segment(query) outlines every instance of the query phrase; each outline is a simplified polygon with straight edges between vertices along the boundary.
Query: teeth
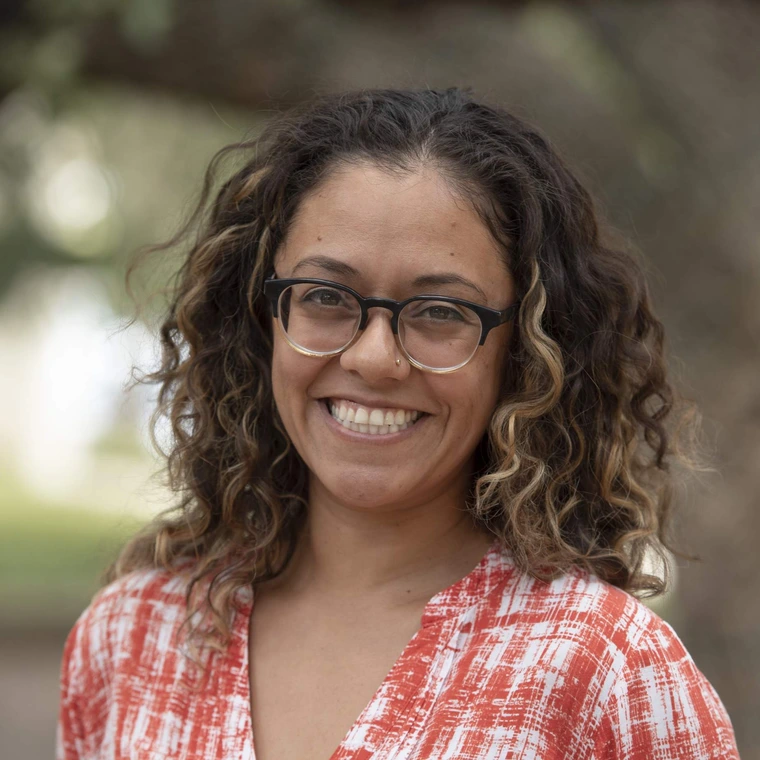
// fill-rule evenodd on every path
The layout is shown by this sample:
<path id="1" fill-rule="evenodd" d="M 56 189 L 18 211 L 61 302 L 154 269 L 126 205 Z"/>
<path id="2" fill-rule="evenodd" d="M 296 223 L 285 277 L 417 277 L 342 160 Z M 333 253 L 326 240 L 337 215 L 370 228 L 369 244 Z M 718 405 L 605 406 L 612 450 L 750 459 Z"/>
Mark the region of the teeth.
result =
<path id="1" fill-rule="evenodd" d="M 368 409 L 360 406 L 356 407 L 348 406 L 348 402 L 341 401 L 337 404 L 329 402 L 329 409 L 333 417 L 346 428 L 356 432 L 367 433 L 374 435 L 384 435 L 390 433 L 394 433 L 404 430 L 420 418 L 421 412 L 398 409 L 394 411 L 378 409 Z"/>

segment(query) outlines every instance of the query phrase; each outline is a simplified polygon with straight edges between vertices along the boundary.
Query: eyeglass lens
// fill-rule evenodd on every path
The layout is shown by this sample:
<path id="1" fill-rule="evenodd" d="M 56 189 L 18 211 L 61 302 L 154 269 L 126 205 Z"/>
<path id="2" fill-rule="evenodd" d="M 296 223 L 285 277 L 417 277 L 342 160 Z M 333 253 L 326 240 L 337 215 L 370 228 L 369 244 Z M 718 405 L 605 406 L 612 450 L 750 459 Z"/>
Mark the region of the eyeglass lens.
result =
<path id="1" fill-rule="evenodd" d="M 440 301 L 410 301 L 399 315 L 399 339 L 408 355 L 418 363 L 432 369 L 447 369 L 457 367 L 469 360 L 477 348 L 481 333 L 481 323 L 478 315 L 466 306 Z M 360 304 L 351 294 L 328 286 L 302 283 L 285 288 L 280 297 L 279 312 L 282 326 L 289 340 L 295 345 L 311 353 L 335 353 L 346 347 L 353 339 L 359 327 L 361 316 Z"/>

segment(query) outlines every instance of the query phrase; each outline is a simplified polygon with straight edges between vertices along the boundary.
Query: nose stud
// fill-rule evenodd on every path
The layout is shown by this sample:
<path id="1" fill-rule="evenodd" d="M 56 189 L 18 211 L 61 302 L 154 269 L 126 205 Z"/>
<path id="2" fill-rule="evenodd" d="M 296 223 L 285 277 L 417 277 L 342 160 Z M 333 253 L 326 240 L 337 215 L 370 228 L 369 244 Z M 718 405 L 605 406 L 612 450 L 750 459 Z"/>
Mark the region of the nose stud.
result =
<path id="1" fill-rule="evenodd" d="M 396 358 L 395 360 L 396 366 L 400 366 L 401 364 L 401 360 L 400 358 Z"/>

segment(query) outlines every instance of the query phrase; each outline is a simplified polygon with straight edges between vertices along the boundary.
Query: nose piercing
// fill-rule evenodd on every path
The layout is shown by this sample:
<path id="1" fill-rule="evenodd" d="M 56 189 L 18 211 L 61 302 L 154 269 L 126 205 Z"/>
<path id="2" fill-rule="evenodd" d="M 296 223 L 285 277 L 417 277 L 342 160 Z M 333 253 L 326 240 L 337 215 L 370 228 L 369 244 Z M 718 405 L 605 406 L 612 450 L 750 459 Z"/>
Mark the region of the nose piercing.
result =
<path id="1" fill-rule="evenodd" d="M 395 360 L 396 366 L 400 366 L 401 364 L 401 360 L 400 358 L 396 358 Z"/>

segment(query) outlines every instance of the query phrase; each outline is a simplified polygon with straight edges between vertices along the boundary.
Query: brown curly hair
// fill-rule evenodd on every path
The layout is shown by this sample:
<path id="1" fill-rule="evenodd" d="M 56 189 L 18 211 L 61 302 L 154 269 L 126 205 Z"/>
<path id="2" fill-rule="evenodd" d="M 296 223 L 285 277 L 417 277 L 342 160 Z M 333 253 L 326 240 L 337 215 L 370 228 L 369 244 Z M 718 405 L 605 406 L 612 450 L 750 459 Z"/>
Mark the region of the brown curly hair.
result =
<path id="1" fill-rule="evenodd" d="M 369 161 L 394 173 L 432 165 L 469 198 L 503 251 L 521 301 L 500 399 L 476 455 L 470 503 L 472 514 L 509 549 L 519 568 L 545 580 L 579 565 L 619 588 L 644 595 L 663 592 L 667 578 L 646 573 L 642 560 L 652 552 L 666 559 L 668 514 L 675 480 L 671 462 L 704 472 L 698 446 L 699 414 L 694 404 L 679 396 L 667 378 L 663 326 L 653 312 L 643 266 L 632 253 L 604 241 L 590 195 L 539 131 L 499 107 L 487 106 L 459 88 L 442 91 L 367 90 L 320 97 L 276 118 L 257 139 L 225 147 L 211 161 L 196 212 L 172 239 L 145 252 L 167 252 L 197 232 L 171 290 L 170 307 L 161 328 L 162 360 L 159 368 L 139 381 L 159 384 L 157 415 L 169 420 L 173 436 L 165 472 L 180 501 L 131 540 L 107 573 L 107 581 L 144 567 L 188 570 L 188 607 L 211 624 L 202 638 L 222 647 L 236 590 L 276 576 L 290 559 L 305 516 L 308 473 L 277 415 L 271 386 L 272 318 L 262 287 L 300 202 L 341 162 Z M 244 156 L 245 163 L 211 198 L 219 163 L 228 156 Z"/>

